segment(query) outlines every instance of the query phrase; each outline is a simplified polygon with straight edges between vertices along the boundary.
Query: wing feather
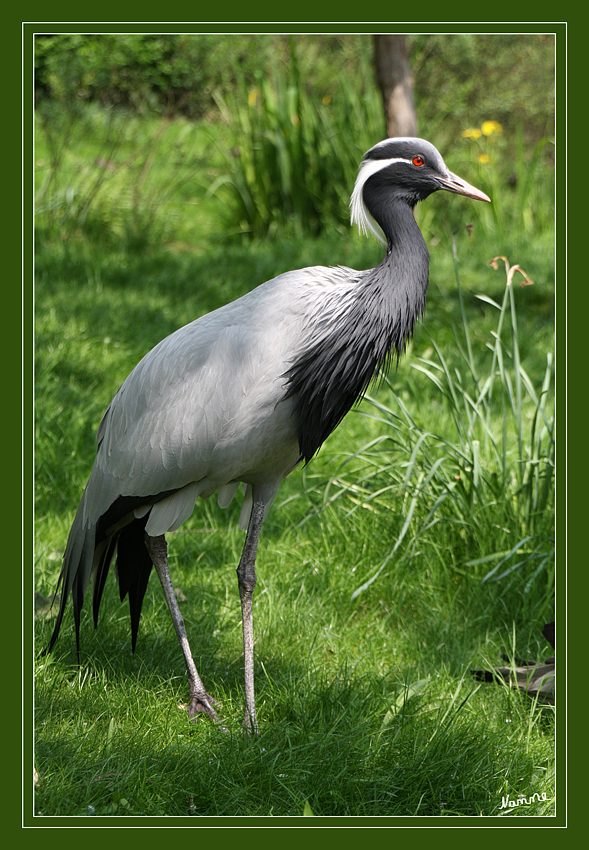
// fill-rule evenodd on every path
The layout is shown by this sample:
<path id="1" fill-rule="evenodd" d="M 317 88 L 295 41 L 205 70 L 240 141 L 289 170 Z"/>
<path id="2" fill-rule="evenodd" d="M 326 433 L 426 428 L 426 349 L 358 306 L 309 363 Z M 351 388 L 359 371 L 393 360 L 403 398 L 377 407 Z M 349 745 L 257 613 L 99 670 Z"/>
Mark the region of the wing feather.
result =
<path id="1" fill-rule="evenodd" d="M 300 459 L 293 401 L 285 399 L 285 374 L 313 330 L 321 325 L 319 307 L 336 282 L 338 273 L 344 283 L 348 272 L 319 267 L 287 273 L 171 334 L 147 354 L 124 381 L 103 416 L 98 429 L 96 459 L 69 535 L 59 583 L 63 590 L 57 620 L 48 650 L 52 648 L 58 635 L 68 596 L 72 592 L 78 647 L 81 606 L 92 574 L 95 578 L 94 614 L 96 618 L 104 584 L 116 548 L 117 566 L 124 580 L 120 590 L 129 593 L 134 645 L 144 593 L 151 568 L 142 542 L 145 531 L 154 536 L 179 527 L 189 516 L 199 495 L 209 496 L 217 489 L 220 506 L 228 506 L 241 481 L 248 484 L 239 526 L 248 527 L 254 483 L 269 510 L 280 483 Z"/>

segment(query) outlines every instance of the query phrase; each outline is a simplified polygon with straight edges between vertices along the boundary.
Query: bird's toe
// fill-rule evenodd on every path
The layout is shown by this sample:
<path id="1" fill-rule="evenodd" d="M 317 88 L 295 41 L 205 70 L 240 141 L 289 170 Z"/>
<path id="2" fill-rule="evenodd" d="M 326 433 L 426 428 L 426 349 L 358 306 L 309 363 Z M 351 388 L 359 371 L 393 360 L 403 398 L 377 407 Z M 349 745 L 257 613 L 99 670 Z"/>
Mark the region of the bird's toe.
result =
<path id="1" fill-rule="evenodd" d="M 188 715 L 190 719 L 195 718 L 200 714 L 207 714 L 211 719 L 218 720 L 218 715 L 213 706 L 218 702 L 205 692 L 192 695 L 188 707 Z"/>

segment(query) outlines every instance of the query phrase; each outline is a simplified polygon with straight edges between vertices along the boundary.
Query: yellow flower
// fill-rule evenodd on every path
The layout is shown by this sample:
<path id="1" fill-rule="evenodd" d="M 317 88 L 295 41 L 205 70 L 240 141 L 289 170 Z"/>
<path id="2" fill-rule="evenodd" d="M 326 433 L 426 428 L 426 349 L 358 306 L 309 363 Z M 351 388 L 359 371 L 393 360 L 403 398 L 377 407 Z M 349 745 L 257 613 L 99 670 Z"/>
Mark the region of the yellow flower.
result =
<path id="1" fill-rule="evenodd" d="M 499 135 L 502 133 L 502 127 L 500 123 L 492 120 L 488 120 L 482 123 L 481 130 L 485 136 L 489 136 L 494 134 Z"/>
<path id="2" fill-rule="evenodd" d="M 477 139 L 481 137 L 481 131 L 477 128 L 470 128 L 463 131 L 461 135 L 466 138 L 470 138 Z"/>
<path id="3" fill-rule="evenodd" d="M 489 164 L 491 161 L 490 157 L 485 153 L 478 155 L 478 162 L 482 164 Z"/>
<path id="4" fill-rule="evenodd" d="M 324 95 L 322 99 L 322 103 L 325 105 L 327 105 L 330 103 L 331 99 L 332 98 L 328 95 Z"/>
<path id="5" fill-rule="evenodd" d="M 257 100 L 257 94 L 256 90 L 253 90 L 249 92 L 248 97 L 248 105 L 253 108 L 256 104 Z"/>

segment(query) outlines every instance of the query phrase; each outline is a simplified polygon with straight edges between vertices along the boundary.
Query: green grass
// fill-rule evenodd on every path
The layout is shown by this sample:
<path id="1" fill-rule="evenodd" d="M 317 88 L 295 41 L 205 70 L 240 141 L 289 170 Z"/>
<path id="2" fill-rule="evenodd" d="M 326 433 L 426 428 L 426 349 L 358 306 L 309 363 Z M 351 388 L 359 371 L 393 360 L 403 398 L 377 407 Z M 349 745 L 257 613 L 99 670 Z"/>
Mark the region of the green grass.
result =
<path id="1" fill-rule="evenodd" d="M 265 526 L 259 557 L 255 610 L 257 686 L 262 734 L 259 742 L 243 741 L 240 728 L 242 694 L 239 607 L 235 575 L 242 539 L 236 527 L 237 505 L 222 513 L 213 502 L 201 503 L 191 520 L 170 539 L 172 579 L 187 597 L 183 610 L 199 669 L 210 690 L 219 698 L 227 735 L 202 719 L 192 725 L 179 707 L 187 697 L 183 664 L 159 586 L 152 580 L 146 599 L 137 654 L 131 656 L 127 609 L 120 604 L 111 578 L 96 633 L 86 610 L 82 627 L 82 669 L 76 668 L 72 620 L 69 613 L 54 656 L 38 660 L 36 696 L 36 764 L 41 778 L 35 808 L 44 814 L 300 815 L 307 799 L 316 815 L 498 814 L 502 796 L 545 791 L 552 802 L 552 709 L 537 709 L 519 695 L 491 686 L 476 686 L 468 670 L 498 663 L 501 651 L 510 650 L 515 625 L 517 653 L 540 657 L 548 651 L 538 635 L 551 607 L 550 582 L 524 595 L 524 576 L 508 591 L 504 582 L 480 582 L 490 567 L 464 567 L 473 554 L 505 548 L 500 531 L 471 542 L 450 522 L 414 555 L 394 560 L 367 591 L 353 601 L 352 594 L 388 558 L 405 520 L 403 501 L 392 487 L 373 502 L 360 475 L 346 474 L 346 494 L 322 509 L 326 481 L 341 479 L 340 461 L 359 449 L 378 426 L 368 403 L 351 413 L 304 475 L 296 471 L 285 483 Z M 70 521 L 92 462 L 95 428 L 114 390 L 142 353 L 168 331 L 293 262 L 298 249 L 302 265 L 334 255 L 337 246 L 327 240 L 315 244 L 218 252 L 215 260 L 170 253 L 150 258 L 94 257 L 91 276 L 60 261 L 49 244 L 39 259 L 37 295 L 37 588 L 47 595 L 53 588 Z M 439 403 L 427 377 L 410 367 L 432 346 L 423 328 L 392 381 L 400 397 L 434 433 L 440 433 Z M 433 289 L 428 309 L 439 346 L 449 358 L 455 305 Z M 544 330 L 538 320 L 541 309 L 520 320 L 519 336 L 551 337 L 548 306 Z M 466 301 L 479 315 L 473 334 L 475 351 L 493 323 L 468 292 Z M 527 349 L 523 359 L 534 378 L 542 378 L 543 352 Z M 514 810 L 518 816 L 551 813 L 551 802 Z M 497 299 L 500 274 L 479 269 Z M 38 622 L 37 647 L 45 645 L 52 621 Z M 435 275 L 450 277 L 453 269 L 441 252 Z M 403 696 L 419 681 L 427 684 L 403 707 Z M 378 393 L 381 403 L 395 404 L 385 384 Z M 393 466 L 404 457 L 399 451 L 386 455 Z M 535 290 L 530 287 L 515 293 L 519 299 Z M 353 486 L 364 486 L 360 501 Z"/>
<path id="2" fill-rule="evenodd" d="M 540 630 L 553 611 L 551 429 L 554 390 L 547 380 L 547 358 L 554 350 L 553 241 L 547 221 L 505 232 L 500 222 L 474 218 L 471 203 L 457 198 L 448 224 L 448 198 L 434 196 L 417 211 L 432 254 L 427 314 L 400 365 L 344 421 L 309 467 L 288 477 L 263 528 L 254 601 L 259 739 L 243 738 L 240 612 L 235 571 L 244 537 L 237 528 L 238 504 L 222 512 L 214 500 L 199 503 L 193 517 L 169 539 L 172 579 L 187 599 L 181 604 L 197 665 L 210 692 L 219 699 L 225 732 L 203 718 L 191 723 L 181 707 L 188 697 L 184 667 L 160 588 L 152 577 L 145 602 L 136 655 L 131 655 L 127 605 L 121 606 L 112 576 L 105 591 L 98 631 L 93 630 L 89 609 L 82 616 L 82 664 L 78 669 L 70 607 L 54 655 L 39 657 L 53 627 L 51 618 L 36 621 L 35 759 L 39 776 L 34 813 L 54 815 L 287 816 L 390 815 L 526 816 L 554 814 L 554 712 L 504 687 L 476 684 L 469 670 L 498 664 L 502 652 L 541 658 L 550 653 Z M 35 586 L 45 596 L 55 585 L 70 524 L 93 461 L 97 425 L 115 390 L 144 353 L 169 332 L 286 269 L 321 263 L 367 267 L 379 261 L 381 247 L 335 228 L 315 240 L 301 235 L 244 245 L 219 241 L 222 212 L 207 190 L 224 167 L 202 126 L 191 136 L 186 125 L 139 122 L 99 135 L 79 130 L 78 145 L 67 146 L 43 197 L 38 219 L 36 267 L 36 515 Z M 121 163 L 147 139 L 144 155 L 102 178 L 93 163 L 115 130 L 126 138 Z M 525 268 L 535 285 L 505 287 L 505 272 L 488 264 L 499 253 Z M 537 794 L 547 801 L 501 811 L 502 797 Z M 455 233 L 456 265 L 450 228 L 475 220 L 473 234 Z M 47 164 L 49 153 L 40 140 L 36 157 Z M 133 184 L 145 173 L 140 195 Z"/>

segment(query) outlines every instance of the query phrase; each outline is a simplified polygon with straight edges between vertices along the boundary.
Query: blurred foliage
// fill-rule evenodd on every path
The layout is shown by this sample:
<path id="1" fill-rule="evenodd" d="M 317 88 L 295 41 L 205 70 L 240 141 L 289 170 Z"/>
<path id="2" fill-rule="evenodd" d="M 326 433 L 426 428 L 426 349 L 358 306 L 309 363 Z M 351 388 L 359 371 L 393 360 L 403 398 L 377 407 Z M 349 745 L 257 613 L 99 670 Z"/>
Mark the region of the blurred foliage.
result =
<path id="1" fill-rule="evenodd" d="M 384 133 L 384 117 L 380 97 L 371 84 L 370 55 L 365 51 L 362 65 L 352 87 L 345 75 L 332 95 L 307 93 L 294 41 L 291 45 L 291 60 L 287 69 L 267 75 L 257 74 L 251 84 L 242 76 L 234 93 L 225 98 L 219 93 L 215 96 L 223 118 L 231 132 L 231 149 L 225 152 L 225 172 L 211 189 L 227 200 L 226 228 L 228 233 L 244 234 L 250 237 L 264 237 L 280 229 L 317 235 L 330 228 L 349 226 L 349 195 L 362 156 Z"/>
<path id="2" fill-rule="evenodd" d="M 262 73 L 278 69 L 290 63 L 290 43 L 294 40 L 301 55 L 301 73 L 311 86 L 327 91 L 339 74 L 348 70 L 353 79 L 362 60 L 363 44 L 369 38 L 358 36 L 292 36 L 253 34 L 49 34 L 36 36 L 35 49 L 36 96 L 38 105 L 49 100 L 71 103 L 77 101 L 98 102 L 105 106 L 131 107 L 137 111 L 182 115 L 195 119 L 217 112 L 213 93 L 220 88 L 227 92 L 238 87 L 244 79 L 249 86 Z"/>
<path id="3" fill-rule="evenodd" d="M 209 53 L 205 36 L 190 36 L 139 34 L 60 34 L 37 36 L 35 48 L 36 94 L 38 104 L 51 99 L 70 105 L 78 101 L 97 101 L 106 106 L 120 106 L 131 107 L 139 112 L 181 112 L 199 118 L 205 104 Z"/>
<path id="4" fill-rule="evenodd" d="M 216 208 L 205 227 L 227 237 L 269 237 L 280 231 L 316 235 L 327 229 L 347 229 L 349 196 L 362 154 L 385 134 L 384 110 L 372 69 L 372 35 L 160 34 L 61 34 L 36 37 L 37 199 L 38 226 L 50 222 L 62 229 L 94 226 L 123 229 L 132 243 L 149 244 L 158 225 L 163 239 L 180 223 L 169 216 L 157 217 L 158 209 L 181 214 L 196 186 Z M 451 169 L 489 193 L 494 204 L 474 211 L 486 229 L 500 234 L 551 230 L 554 219 L 554 38 L 550 35 L 418 34 L 408 36 L 420 133 L 438 146 Z M 438 203 L 449 226 L 461 226 L 460 209 L 446 197 Z M 418 215 L 426 231 L 432 224 L 433 208 Z M 478 127 L 499 127 L 499 132 L 483 135 Z"/>
<path id="5" fill-rule="evenodd" d="M 240 86 L 241 77 L 251 85 L 259 74 L 270 74 L 289 67 L 293 45 L 307 92 L 331 97 L 344 75 L 353 86 L 362 80 L 363 59 L 372 46 L 372 35 L 180 34 L 60 34 L 35 37 L 36 88 L 38 101 L 50 99 L 99 101 L 104 105 L 120 105 L 199 118 L 215 107 L 213 93 L 222 86 L 225 93 Z M 414 81 L 414 92 L 420 124 L 452 139 L 464 127 L 493 117 L 512 131 L 520 122 L 533 142 L 554 132 L 554 37 L 550 34 L 422 34 L 408 35 Z"/>
<path id="6" fill-rule="evenodd" d="M 452 143 L 464 128 L 480 124 L 487 118 L 500 122 L 507 134 L 514 134 L 518 127 L 524 127 L 526 143 L 533 145 L 545 137 L 553 137 L 555 113 L 555 40 L 552 34 L 419 34 L 410 37 L 414 93 L 420 125 L 444 147 Z"/>

